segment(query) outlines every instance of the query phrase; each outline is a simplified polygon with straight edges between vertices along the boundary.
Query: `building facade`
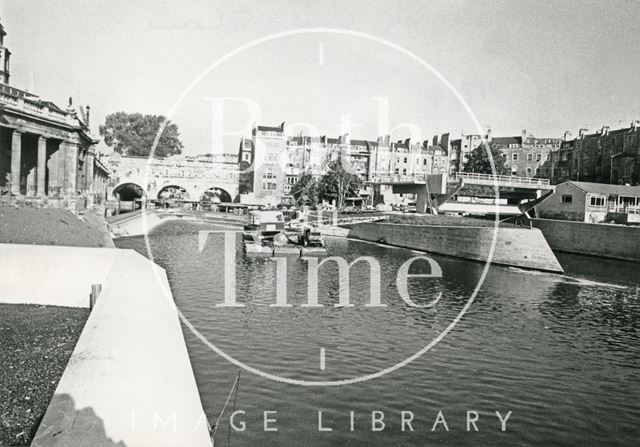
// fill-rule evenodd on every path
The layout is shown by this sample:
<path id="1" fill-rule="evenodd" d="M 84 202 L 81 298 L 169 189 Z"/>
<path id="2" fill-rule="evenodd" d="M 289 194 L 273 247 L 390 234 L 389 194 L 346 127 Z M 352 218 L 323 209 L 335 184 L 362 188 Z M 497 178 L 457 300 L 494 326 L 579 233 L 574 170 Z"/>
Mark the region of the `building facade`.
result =
<path id="1" fill-rule="evenodd" d="M 504 163 L 508 170 L 509 175 L 524 177 L 528 177 L 551 178 L 552 170 L 548 163 L 551 159 L 554 152 L 558 152 L 561 146 L 562 139 L 553 137 L 539 138 L 523 130 L 521 135 L 517 136 L 499 137 L 492 137 L 489 135 L 488 139 L 493 146 L 499 149 L 504 159 Z"/>
<path id="2" fill-rule="evenodd" d="M 383 177 L 409 175 L 423 176 L 430 173 L 449 173 L 449 159 L 447 151 L 438 145 L 430 145 L 428 141 L 413 143 L 409 140 L 392 143 L 389 136 L 381 137 L 376 140 L 362 140 L 350 139 L 348 134 L 337 137 L 296 135 L 286 136 L 284 123 L 278 127 L 255 125 L 250 139 L 246 138 L 241 139 L 238 156 L 240 163 L 240 185 L 242 200 L 248 203 L 268 204 L 273 205 L 289 201 L 292 189 L 302 175 L 309 174 L 318 178 L 326 173 L 331 162 L 340 159 L 345 169 L 361 178 L 364 185 L 357 198 L 369 203 L 373 202 L 374 187 L 369 183 Z M 382 189 L 392 189 L 383 185 Z M 445 144 L 449 144 L 447 135 Z"/>
<path id="3" fill-rule="evenodd" d="M 577 138 L 564 140 L 554 160 L 552 182 L 557 183 L 567 180 L 585 181 L 600 183 L 639 185 L 640 181 L 640 125 L 639 121 L 633 121 L 629 127 L 613 130 L 606 126 L 594 133 L 588 133 L 588 129 L 580 129 Z"/>
<path id="4" fill-rule="evenodd" d="M 64 109 L 29 92 L 7 85 L 9 78 L 9 51 L 4 45 L 5 30 L 0 24 L 0 195 L 36 197 L 68 197 L 84 195 L 91 199 L 103 197 L 103 188 L 109 173 L 105 166 L 95 157 L 94 145 L 98 142 L 91 134 L 89 126 L 89 107 L 77 114 L 70 99 L 68 108 Z"/>
<path id="5" fill-rule="evenodd" d="M 470 134 L 466 135 L 462 133 L 460 139 L 454 139 L 450 141 L 449 162 L 449 171 L 452 175 L 457 172 L 462 172 L 468 158 L 469 153 L 481 145 L 484 140 L 482 136 L 478 134 Z M 445 134 L 448 140 L 449 135 Z M 446 150 L 448 148 L 444 147 L 442 148 Z"/>

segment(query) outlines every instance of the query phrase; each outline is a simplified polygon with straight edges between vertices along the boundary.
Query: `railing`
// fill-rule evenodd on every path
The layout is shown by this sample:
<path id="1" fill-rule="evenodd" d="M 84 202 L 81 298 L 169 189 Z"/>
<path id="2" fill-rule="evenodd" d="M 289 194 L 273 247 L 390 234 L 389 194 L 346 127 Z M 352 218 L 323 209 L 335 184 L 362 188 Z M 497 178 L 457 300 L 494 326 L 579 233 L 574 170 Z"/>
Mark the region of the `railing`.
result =
<path id="1" fill-rule="evenodd" d="M 50 109 L 50 108 L 42 103 L 36 98 L 17 96 L 11 95 L 3 91 L 4 92 L 0 92 L 0 102 L 9 106 L 12 108 L 23 111 L 27 113 L 46 117 L 53 120 L 67 124 L 74 124 L 71 114 Z"/>
<path id="2" fill-rule="evenodd" d="M 370 182 L 373 183 L 425 183 L 425 174 L 413 174 L 411 175 L 380 175 L 373 177 Z"/>
<path id="3" fill-rule="evenodd" d="M 495 183 L 496 182 L 502 184 L 513 184 L 541 186 L 550 186 L 550 180 L 546 179 L 527 177 L 512 176 L 500 175 L 496 176 L 492 174 L 470 173 L 464 172 L 460 172 L 456 174 L 456 180 L 471 180 Z"/>
<path id="4" fill-rule="evenodd" d="M 608 210 L 610 212 L 626 214 L 640 214 L 640 205 L 631 205 L 625 204 L 609 203 Z"/>
<path id="5" fill-rule="evenodd" d="M 18 103 L 18 98 L 2 93 L 0 95 L 0 100 L 3 102 L 8 103 L 13 105 L 17 105 Z"/>
<path id="6" fill-rule="evenodd" d="M 384 215 L 377 215 L 375 216 L 361 216 L 341 218 L 337 219 L 337 225 L 345 225 L 370 222 L 384 220 L 388 220 L 390 216 Z M 321 225 L 326 225 L 333 226 L 333 218 L 323 218 L 319 220 L 309 219 L 306 224 L 314 226 Z M 303 220 L 297 219 L 288 222 L 287 226 L 290 228 L 297 228 L 302 226 L 306 223 Z"/>
<path id="7" fill-rule="evenodd" d="M 550 186 L 550 180 L 538 178 L 500 175 L 496 176 L 489 174 L 459 172 L 455 174 L 455 179 L 459 181 L 466 181 L 470 183 L 493 184 L 497 182 L 502 185 L 517 185 L 540 186 Z M 399 175 L 380 175 L 372 177 L 370 183 L 420 183 L 424 184 L 426 181 L 426 174 Z"/>

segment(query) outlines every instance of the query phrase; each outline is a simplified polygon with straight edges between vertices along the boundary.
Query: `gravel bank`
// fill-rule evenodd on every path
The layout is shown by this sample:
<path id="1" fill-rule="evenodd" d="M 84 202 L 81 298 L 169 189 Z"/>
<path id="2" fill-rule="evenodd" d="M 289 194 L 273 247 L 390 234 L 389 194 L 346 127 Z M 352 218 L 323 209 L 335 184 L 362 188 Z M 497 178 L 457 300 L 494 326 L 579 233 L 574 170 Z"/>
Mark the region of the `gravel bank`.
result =
<path id="1" fill-rule="evenodd" d="M 19 304 L 0 304 L 0 357 L 3 363 L 0 372 L 0 446 L 25 446 L 29 445 L 66 366 L 89 314 L 89 310 L 85 309 Z"/>
<path id="2" fill-rule="evenodd" d="M 0 207 L 0 243 L 32 244 L 45 245 L 70 246 L 101 247 L 108 246 L 109 242 L 105 238 L 105 233 L 101 228 L 101 217 L 89 211 L 77 215 L 65 210 L 49 208 L 24 208 Z"/>

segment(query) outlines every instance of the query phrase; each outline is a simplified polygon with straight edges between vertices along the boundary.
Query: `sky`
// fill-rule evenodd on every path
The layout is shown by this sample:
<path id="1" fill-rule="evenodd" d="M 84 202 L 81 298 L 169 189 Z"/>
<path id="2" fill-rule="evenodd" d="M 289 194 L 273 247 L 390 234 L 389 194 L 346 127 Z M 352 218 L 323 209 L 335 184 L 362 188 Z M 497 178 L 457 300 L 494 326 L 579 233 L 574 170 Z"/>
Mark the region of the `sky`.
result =
<path id="1" fill-rule="evenodd" d="M 339 136 L 345 129 L 345 120 L 351 120 L 350 137 L 374 139 L 389 129 L 394 140 L 409 137 L 431 138 L 435 133 L 476 133 L 473 120 L 454 92 L 464 99 L 483 127 L 490 126 L 494 135 L 518 135 L 523 128 L 540 137 L 561 137 L 566 129 L 576 135 L 580 127 L 596 131 L 605 124 L 617 129 L 640 117 L 640 0 L 436 1 L 415 1 L 171 0 L 0 0 L 0 18 L 6 30 L 5 44 L 12 51 L 11 85 L 27 89 L 64 107 L 71 96 L 75 106 L 90 104 L 95 133 L 107 114 L 120 111 L 162 114 L 178 124 L 187 154 L 237 151 L 239 137 L 254 120 L 247 103 L 254 103 L 260 112 L 259 124 L 275 126 L 285 121 L 291 134 L 304 130 L 294 123 L 309 123 L 319 135 Z M 319 32 L 291 35 L 256 44 L 209 70 L 220 58 L 259 38 L 291 30 L 323 27 L 366 33 L 405 50 L 406 54 L 371 39 L 345 34 Z M 427 69 L 407 54 L 426 62 L 434 71 Z M 221 97 L 246 99 L 227 99 L 217 108 Z"/>

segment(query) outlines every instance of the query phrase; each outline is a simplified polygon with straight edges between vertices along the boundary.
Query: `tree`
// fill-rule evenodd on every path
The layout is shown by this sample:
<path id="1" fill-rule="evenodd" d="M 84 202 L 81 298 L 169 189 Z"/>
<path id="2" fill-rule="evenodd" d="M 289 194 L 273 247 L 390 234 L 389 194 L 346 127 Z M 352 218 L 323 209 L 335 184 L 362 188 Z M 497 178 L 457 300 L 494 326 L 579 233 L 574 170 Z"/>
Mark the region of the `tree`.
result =
<path id="1" fill-rule="evenodd" d="M 345 197 L 357 195 L 362 185 L 362 181 L 360 177 L 345 170 L 340 159 L 328 163 L 328 172 L 322 176 L 319 182 L 319 197 L 324 200 L 335 200 L 339 210 L 343 207 Z"/>
<path id="2" fill-rule="evenodd" d="M 488 174 L 493 174 L 485 143 L 484 142 L 470 153 L 462 171 L 466 172 L 470 172 Z M 500 150 L 490 143 L 489 142 L 489 147 L 495 168 L 495 174 L 500 175 L 504 175 L 508 174 L 508 169 L 504 164 L 505 160 Z"/>
<path id="3" fill-rule="evenodd" d="M 318 192 L 319 186 L 317 181 L 311 174 L 305 173 L 300 177 L 295 185 L 291 188 L 291 193 L 298 205 L 316 205 L 319 200 L 319 196 Z"/>
<path id="4" fill-rule="evenodd" d="M 107 146 L 112 147 L 114 151 L 124 155 L 139 156 L 149 156 L 152 147 L 161 125 L 165 122 L 166 118 L 160 115 L 145 115 L 138 113 L 117 112 L 107 115 L 104 125 L 99 126 L 99 131 Z M 153 156 L 161 158 L 182 153 L 183 145 L 179 138 L 178 126 L 169 120 L 163 130 Z"/>

